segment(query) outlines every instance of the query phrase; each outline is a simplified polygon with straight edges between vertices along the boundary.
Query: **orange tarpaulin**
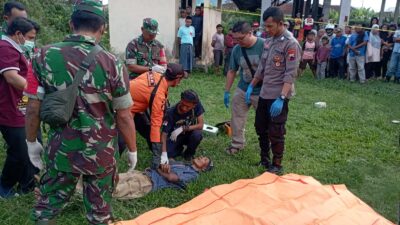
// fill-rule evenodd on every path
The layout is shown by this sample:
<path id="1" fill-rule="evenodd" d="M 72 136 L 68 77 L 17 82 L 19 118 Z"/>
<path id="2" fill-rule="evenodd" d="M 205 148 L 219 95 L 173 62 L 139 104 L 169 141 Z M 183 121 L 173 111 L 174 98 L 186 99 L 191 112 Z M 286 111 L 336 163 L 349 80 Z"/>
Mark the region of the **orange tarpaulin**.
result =
<path id="1" fill-rule="evenodd" d="M 322 224 L 326 225 L 330 224 L 347 225 L 357 224 L 361 225 L 393 225 L 393 223 L 387 220 L 354 195 L 343 185 L 323 185 L 311 177 L 292 174 L 285 175 L 280 177 L 269 173 L 265 173 L 253 179 L 239 180 L 231 184 L 219 185 L 208 190 L 186 203 L 173 209 L 162 207 L 147 212 L 133 220 L 117 222 L 118 225 L 175 225 L 179 224 L 208 225 L 226 224 L 233 225 L 244 225 L 248 224 L 255 225 L 267 224 L 280 225 Z"/>

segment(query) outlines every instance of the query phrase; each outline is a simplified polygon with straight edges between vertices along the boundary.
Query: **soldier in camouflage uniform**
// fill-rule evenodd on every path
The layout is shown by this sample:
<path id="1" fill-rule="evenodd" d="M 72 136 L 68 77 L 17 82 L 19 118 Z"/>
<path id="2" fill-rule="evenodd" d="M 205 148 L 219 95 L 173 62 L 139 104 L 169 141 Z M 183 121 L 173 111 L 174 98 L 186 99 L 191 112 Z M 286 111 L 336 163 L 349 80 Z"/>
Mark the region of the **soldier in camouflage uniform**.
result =
<path id="1" fill-rule="evenodd" d="M 136 155 L 136 141 L 135 130 L 130 109 L 133 103 L 129 93 L 129 81 L 127 73 L 123 65 L 111 54 L 102 49 L 96 56 L 79 85 L 77 97 L 73 114 L 70 120 L 65 126 L 51 127 L 48 136 L 48 144 L 44 154 L 46 168 L 40 182 L 40 193 L 31 218 L 39 224 L 54 224 L 55 217 L 62 209 L 73 193 L 78 180 L 82 175 L 83 183 L 83 201 L 87 214 L 86 218 L 92 224 L 106 224 L 112 221 L 111 202 L 112 194 L 116 172 L 116 161 L 118 157 L 117 144 L 117 127 L 124 138 L 131 155 Z M 102 4 L 93 0 L 81 0 L 75 5 L 70 24 L 75 34 L 67 36 L 64 41 L 42 48 L 34 59 L 33 64 L 35 75 L 39 84 L 37 93 L 29 95 L 26 120 L 28 152 L 31 161 L 35 166 L 40 168 L 42 164 L 40 155 L 43 150 L 42 146 L 35 140 L 36 132 L 40 122 L 39 113 L 41 101 L 49 93 L 64 89 L 71 84 L 83 60 L 100 40 L 105 30 L 105 19 L 102 9 Z M 130 157 L 131 168 L 135 168 L 136 158 Z"/>
<path id="2" fill-rule="evenodd" d="M 27 18 L 27 13 L 23 4 L 15 1 L 12 2 L 8 2 L 4 4 L 4 20 L 0 28 L 0 37 L 3 35 L 5 35 L 7 30 L 8 25 L 14 18 L 18 17 L 22 17 Z"/>
<path id="3" fill-rule="evenodd" d="M 159 41 L 155 39 L 158 32 L 158 23 L 155 19 L 149 18 L 143 19 L 142 34 L 127 44 L 126 51 L 126 66 L 130 74 L 129 75 L 130 79 L 134 79 L 145 72 L 152 71 L 163 74 L 165 71 L 167 63 L 164 47 Z M 147 112 L 137 114 L 134 118 L 135 125 L 139 134 L 146 139 L 149 149 L 151 149 L 150 130 L 150 114 L 147 110 Z M 120 148 L 123 148 L 124 144 L 120 143 Z"/>
<path id="4" fill-rule="evenodd" d="M 151 18 L 146 18 L 143 20 L 142 33 L 139 37 L 134 39 L 127 45 L 126 50 L 126 61 L 125 61 L 129 74 L 130 79 L 133 79 L 142 74 L 151 70 L 160 73 L 164 73 L 166 68 L 167 63 L 164 46 L 157 40 L 155 39 L 158 32 L 158 22 Z"/>

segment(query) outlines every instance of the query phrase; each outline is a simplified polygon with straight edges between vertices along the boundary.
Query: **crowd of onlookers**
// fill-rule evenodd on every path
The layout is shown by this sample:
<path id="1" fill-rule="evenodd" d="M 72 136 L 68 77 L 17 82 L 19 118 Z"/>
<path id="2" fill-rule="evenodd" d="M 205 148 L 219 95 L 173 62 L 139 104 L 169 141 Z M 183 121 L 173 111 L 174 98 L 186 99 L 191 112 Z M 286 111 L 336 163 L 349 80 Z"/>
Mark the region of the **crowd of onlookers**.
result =
<path id="1" fill-rule="evenodd" d="M 318 79 L 331 78 L 348 79 L 351 81 L 359 80 L 361 84 L 370 79 L 381 79 L 387 82 L 394 78 L 394 82 L 399 83 L 400 75 L 399 59 L 400 47 L 400 32 L 397 25 L 393 23 L 389 24 L 379 24 L 379 19 L 375 17 L 371 19 L 370 24 L 359 24 L 348 25 L 342 28 L 330 22 L 326 23 L 322 22 L 315 22 L 311 15 L 302 20 L 299 13 L 292 23 L 286 22 L 287 29 L 293 33 L 294 37 L 298 39 L 303 51 L 299 67 L 298 76 L 301 76 L 308 65 L 314 77 Z M 260 32 L 254 32 L 265 38 L 267 34 Z"/>
<path id="2" fill-rule="evenodd" d="M 317 31 L 313 29 L 307 31 L 304 25 L 304 40 L 302 43 L 302 58 L 299 67 L 299 77 L 302 73 L 308 64 L 315 78 L 322 79 L 327 77 L 343 79 L 348 79 L 353 82 L 357 79 L 362 83 L 370 79 L 382 79 L 389 82 L 394 75 L 394 81 L 399 83 L 400 74 L 398 66 L 399 60 L 397 56 L 400 50 L 399 38 L 400 34 L 396 24 L 385 24 L 379 25 L 379 21 L 376 17 L 372 18 L 369 26 L 365 24 L 356 24 L 342 28 L 329 23 L 323 28 L 321 28 Z M 295 28 L 293 31 L 295 36 L 298 33 Z M 307 19 L 311 20 L 310 15 Z"/>
<path id="3" fill-rule="evenodd" d="M 361 84 L 370 79 L 381 79 L 388 82 L 393 78 L 394 82 L 399 83 L 400 75 L 400 67 L 399 62 L 400 58 L 400 31 L 397 31 L 397 24 L 392 23 L 390 24 L 384 23 L 379 25 L 379 19 L 375 17 L 371 19 L 370 24 L 361 24 L 361 23 L 340 27 L 330 22 L 325 23 L 321 18 L 316 23 L 310 14 L 305 19 L 301 19 L 298 13 L 296 18 L 290 19 L 284 23 L 285 27 L 289 30 L 298 41 L 302 49 L 302 53 L 297 76 L 301 76 L 308 65 L 314 77 L 318 79 L 331 78 L 348 79 L 351 81 L 359 80 Z M 219 67 L 224 64 L 223 74 L 226 75 L 228 69 L 231 51 L 236 44 L 232 38 L 231 29 L 228 30 L 224 36 L 224 27 L 218 23 L 216 31 L 212 38 L 212 43 L 214 58 L 215 73 L 220 73 Z M 253 35 L 266 39 L 268 35 L 257 21 L 252 23 Z M 182 17 L 179 21 L 180 25 L 184 23 L 183 19 L 187 12 L 182 10 Z M 199 15 L 202 9 L 199 7 Z M 198 28 L 195 27 L 196 35 Z M 195 49 L 198 49 L 195 44 Z"/>

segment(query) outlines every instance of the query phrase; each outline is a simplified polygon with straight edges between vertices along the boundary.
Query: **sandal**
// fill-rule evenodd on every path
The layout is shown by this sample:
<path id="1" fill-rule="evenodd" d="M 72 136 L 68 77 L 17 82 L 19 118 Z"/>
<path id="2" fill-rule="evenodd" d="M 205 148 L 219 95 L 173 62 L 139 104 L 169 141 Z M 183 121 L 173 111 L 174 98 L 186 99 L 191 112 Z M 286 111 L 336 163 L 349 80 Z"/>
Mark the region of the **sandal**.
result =
<path id="1" fill-rule="evenodd" d="M 225 150 L 228 155 L 233 155 L 239 152 L 240 150 L 241 152 L 241 149 L 231 146 L 225 149 Z"/>

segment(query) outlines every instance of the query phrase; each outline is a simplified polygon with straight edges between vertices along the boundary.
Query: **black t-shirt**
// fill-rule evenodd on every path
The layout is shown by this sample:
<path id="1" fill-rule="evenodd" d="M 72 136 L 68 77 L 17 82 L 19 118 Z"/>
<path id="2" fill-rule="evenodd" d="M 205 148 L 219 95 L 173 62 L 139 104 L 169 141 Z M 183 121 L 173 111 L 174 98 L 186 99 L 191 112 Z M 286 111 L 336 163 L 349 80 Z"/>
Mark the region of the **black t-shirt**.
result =
<path id="1" fill-rule="evenodd" d="M 197 118 L 203 114 L 205 111 L 200 101 L 195 107 L 195 108 L 188 112 L 184 114 L 179 114 L 177 108 L 178 104 L 175 105 L 167 110 L 164 120 L 162 128 L 162 131 L 168 134 L 169 134 L 177 128 L 185 125 L 187 126 L 197 124 Z"/>
<path id="2" fill-rule="evenodd" d="M 393 44 L 394 43 L 393 36 L 394 33 L 391 34 L 393 35 L 389 35 L 388 32 L 381 32 L 380 35 L 381 39 L 386 42 Z M 382 44 L 383 53 L 386 55 L 387 55 L 391 54 L 393 47 L 392 45 L 392 47 L 388 47 Z"/>

